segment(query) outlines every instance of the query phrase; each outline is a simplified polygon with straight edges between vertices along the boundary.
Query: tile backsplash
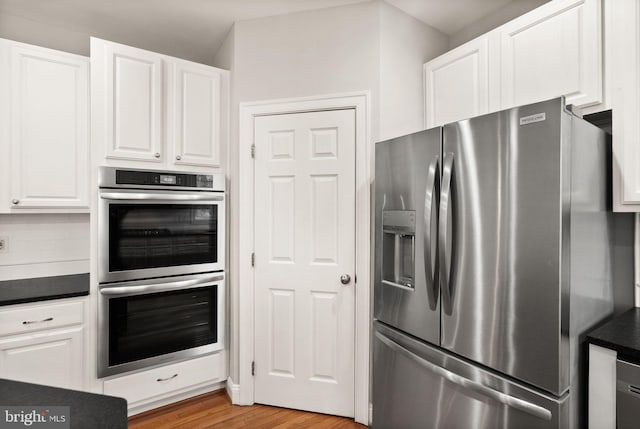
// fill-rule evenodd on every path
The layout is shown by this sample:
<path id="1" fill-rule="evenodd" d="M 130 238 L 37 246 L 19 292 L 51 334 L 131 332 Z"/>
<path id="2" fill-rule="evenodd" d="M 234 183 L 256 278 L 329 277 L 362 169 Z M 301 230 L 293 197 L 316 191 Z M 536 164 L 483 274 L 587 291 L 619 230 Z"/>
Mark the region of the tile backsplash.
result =
<path id="1" fill-rule="evenodd" d="M 10 215 L 0 215 L 0 239 L 6 239 L 6 249 L 0 252 L 0 281 L 5 280 L 83 273 L 89 271 L 89 214 L 12 214 Z"/>

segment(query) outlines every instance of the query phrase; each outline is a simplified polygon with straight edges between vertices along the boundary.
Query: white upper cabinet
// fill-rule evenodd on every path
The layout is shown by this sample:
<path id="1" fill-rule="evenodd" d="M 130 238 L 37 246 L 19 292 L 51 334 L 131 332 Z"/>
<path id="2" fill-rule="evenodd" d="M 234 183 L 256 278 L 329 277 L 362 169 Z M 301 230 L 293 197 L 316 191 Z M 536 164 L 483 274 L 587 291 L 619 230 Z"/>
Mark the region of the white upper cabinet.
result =
<path id="1" fill-rule="evenodd" d="M 228 106 L 228 72 L 223 70 L 120 44 L 92 38 L 91 43 L 92 79 L 91 93 L 92 99 L 92 132 L 95 161 L 99 164 L 146 168 L 162 168 L 184 170 L 220 167 L 220 146 L 226 137 L 226 122 Z"/>
<path id="2" fill-rule="evenodd" d="M 512 21 L 499 28 L 501 48 L 500 62 L 502 89 L 501 93 L 502 109 L 553 98 L 562 95 L 566 96 L 567 104 L 578 106 L 586 106 L 602 102 L 602 31 L 601 0 L 554 0 Z"/>
<path id="3" fill-rule="evenodd" d="M 167 119 L 168 141 L 175 164 L 216 167 L 220 166 L 220 148 L 221 126 L 222 75 L 217 69 L 181 60 L 175 60 L 167 64 L 167 104 L 169 109 Z"/>
<path id="4" fill-rule="evenodd" d="M 612 74 L 611 79 L 613 154 L 613 202 L 615 211 L 629 211 L 640 212 L 640 2 L 636 0 L 606 0 L 612 18 L 607 21 L 613 24 L 606 34 L 610 39 L 613 50 L 609 56 L 611 63 L 610 69 Z"/>
<path id="5" fill-rule="evenodd" d="M 105 108 L 102 113 L 105 115 L 104 120 L 108 125 L 105 129 L 106 157 L 114 159 L 141 160 L 158 163 L 162 162 L 162 63 L 161 56 L 150 52 L 113 43 L 103 43 L 102 63 L 94 58 L 92 44 L 92 65 L 104 74 L 102 97 Z"/>
<path id="6" fill-rule="evenodd" d="M 88 58 L 53 50 L 6 40 L 0 39 L 0 154 L 4 160 L 0 162 L 3 172 L 2 189 L 0 193 L 0 212 L 6 213 L 21 212 L 84 212 L 88 211 L 89 109 L 88 89 L 89 67 Z"/>
<path id="7" fill-rule="evenodd" d="M 485 35 L 444 54 L 424 65 L 424 71 L 426 95 L 425 111 L 426 115 L 426 127 L 429 128 L 461 119 L 480 115 L 489 111 L 489 38 Z"/>
<path id="8" fill-rule="evenodd" d="M 603 101 L 601 0 L 554 0 L 436 58 L 424 65 L 426 126 L 431 127 L 481 114 L 561 96 L 567 96 L 567 103 L 579 107 L 596 105 Z"/>

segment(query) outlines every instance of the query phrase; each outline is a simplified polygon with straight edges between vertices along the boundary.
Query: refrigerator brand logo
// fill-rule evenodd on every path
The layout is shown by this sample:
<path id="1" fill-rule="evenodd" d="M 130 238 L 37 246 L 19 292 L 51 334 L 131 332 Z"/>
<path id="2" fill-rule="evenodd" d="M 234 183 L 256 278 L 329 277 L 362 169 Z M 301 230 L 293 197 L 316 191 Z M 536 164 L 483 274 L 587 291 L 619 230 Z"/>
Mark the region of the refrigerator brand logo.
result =
<path id="1" fill-rule="evenodd" d="M 524 125 L 538 122 L 545 121 L 546 119 L 546 113 L 542 112 L 544 113 L 533 114 L 535 115 L 530 115 L 525 117 L 521 117 L 519 121 L 520 125 Z"/>
<path id="2" fill-rule="evenodd" d="M 9 406 L 0 406 L 0 429 L 21 428 L 29 428 L 31 429 L 42 428 L 70 429 L 70 407 L 60 406 L 29 407 Z"/>

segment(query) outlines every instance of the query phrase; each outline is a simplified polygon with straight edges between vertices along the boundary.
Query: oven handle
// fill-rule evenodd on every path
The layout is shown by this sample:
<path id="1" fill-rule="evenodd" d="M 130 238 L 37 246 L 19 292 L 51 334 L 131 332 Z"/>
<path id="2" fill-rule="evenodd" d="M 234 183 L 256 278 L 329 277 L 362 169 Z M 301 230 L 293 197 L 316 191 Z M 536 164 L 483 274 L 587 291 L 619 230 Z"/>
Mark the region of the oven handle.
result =
<path id="1" fill-rule="evenodd" d="M 160 194 L 144 193 L 105 192 L 100 192 L 100 199 L 117 200 L 157 200 L 180 201 L 224 201 L 224 196 L 217 196 L 193 194 L 170 194 L 164 193 Z"/>
<path id="2" fill-rule="evenodd" d="M 179 289 L 206 284 L 218 281 L 223 280 L 224 276 L 220 275 L 221 276 L 209 277 L 202 279 L 194 279 L 172 282 L 134 286 L 108 287 L 100 289 L 100 293 L 103 295 L 114 296 L 136 294 L 150 292 L 166 291 Z"/>

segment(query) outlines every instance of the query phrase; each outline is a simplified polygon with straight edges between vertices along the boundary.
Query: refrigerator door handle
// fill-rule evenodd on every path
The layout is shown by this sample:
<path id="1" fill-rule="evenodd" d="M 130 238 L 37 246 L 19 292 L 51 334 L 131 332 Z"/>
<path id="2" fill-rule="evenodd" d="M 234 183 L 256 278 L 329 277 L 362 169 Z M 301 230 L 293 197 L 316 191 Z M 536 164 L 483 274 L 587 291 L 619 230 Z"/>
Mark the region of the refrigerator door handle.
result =
<path id="1" fill-rule="evenodd" d="M 442 283 L 442 297 L 444 310 L 447 314 L 451 314 L 452 310 L 452 294 L 450 284 L 451 261 L 447 257 L 447 245 L 452 243 L 448 243 L 449 223 L 449 213 L 453 210 L 452 205 L 451 184 L 453 172 L 454 153 L 446 153 L 443 162 L 443 169 L 439 213 L 438 239 L 439 255 L 439 276 Z"/>
<path id="2" fill-rule="evenodd" d="M 432 363 L 422 358 L 386 336 L 379 332 L 375 332 L 375 336 L 383 343 L 395 351 L 400 353 L 422 367 L 451 382 L 463 388 L 468 389 L 497 401 L 505 405 L 527 413 L 541 419 L 549 421 L 552 419 L 552 413 L 545 408 L 535 404 L 498 391 L 482 384 L 461 376 Z"/>
<path id="3" fill-rule="evenodd" d="M 424 241 L 425 269 L 429 306 L 432 311 L 436 309 L 439 296 L 439 286 L 437 283 L 437 267 L 438 261 L 436 252 L 432 247 L 437 237 L 437 212 L 434 213 L 434 208 L 437 209 L 438 205 L 439 183 L 440 179 L 439 174 L 439 158 L 437 155 L 429 165 L 427 176 L 427 185 L 425 194 L 424 215 Z M 436 221 L 436 234 L 433 233 L 434 216 Z"/>

